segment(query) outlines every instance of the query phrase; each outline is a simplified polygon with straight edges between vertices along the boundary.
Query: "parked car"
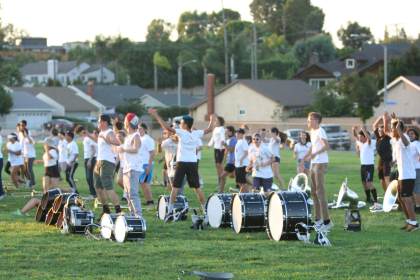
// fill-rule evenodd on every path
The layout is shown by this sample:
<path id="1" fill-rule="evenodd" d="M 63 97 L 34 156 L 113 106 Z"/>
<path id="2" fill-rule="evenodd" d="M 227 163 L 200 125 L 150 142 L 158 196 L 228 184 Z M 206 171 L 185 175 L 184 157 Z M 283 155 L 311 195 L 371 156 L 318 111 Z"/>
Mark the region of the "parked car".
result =
<path id="1" fill-rule="evenodd" d="M 329 144 L 332 149 L 340 148 L 344 148 L 346 150 L 350 150 L 351 146 L 351 143 L 350 136 L 347 130 L 342 129 L 340 125 L 332 124 L 322 124 L 321 127 L 325 130 Z"/>
<path id="2" fill-rule="evenodd" d="M 45 130 L 50 130 L 53 128 L 60 129 L 58 130 L 63 130 L 67 131 L 68 130 L 72 130 L 74 127 L 74 123 L 68 120 L 64 119 L 54 119 L 50 121 L 43 124 Z"/>

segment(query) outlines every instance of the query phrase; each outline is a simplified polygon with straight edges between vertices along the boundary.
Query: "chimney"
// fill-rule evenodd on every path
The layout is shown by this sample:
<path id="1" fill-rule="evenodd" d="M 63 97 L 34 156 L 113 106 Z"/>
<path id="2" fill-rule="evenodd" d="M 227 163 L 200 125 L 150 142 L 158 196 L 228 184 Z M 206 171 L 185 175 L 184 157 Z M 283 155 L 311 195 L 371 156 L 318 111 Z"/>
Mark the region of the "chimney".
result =
<path id="1" fill-rule="evenodd" d="M 205 117 L 206 120 L 209 120 L 209 117 L 210 115 L 215 113 L 215 99 L 214 101 L 215 93 L 215 75 L 213 74 L 208 74 L 207 77 L 207 114 Z"/>
<path id="2" fill-rule="evenodd" d="M 312 52 L 309 59 L 309 65 L 310 65 L 314 64 L 319 63 L 319 53 L 317 52 Z"/>
<path id="3" fill-rule="evenodd" d="M 55 80 L 57 79 L 58 69 L 58 61 L 52 59 L 47 61 L 47 74 L 49 79 Z"/>
<path id="4" fill-rule="evenodd" d="M 94 92 L 94 82 L 95 81 L 92 80 L 88 81 L 87 86 L 87 92 L 86 92 L 88 96 L 91 96 L 89 97 L 93 98 Z"/>

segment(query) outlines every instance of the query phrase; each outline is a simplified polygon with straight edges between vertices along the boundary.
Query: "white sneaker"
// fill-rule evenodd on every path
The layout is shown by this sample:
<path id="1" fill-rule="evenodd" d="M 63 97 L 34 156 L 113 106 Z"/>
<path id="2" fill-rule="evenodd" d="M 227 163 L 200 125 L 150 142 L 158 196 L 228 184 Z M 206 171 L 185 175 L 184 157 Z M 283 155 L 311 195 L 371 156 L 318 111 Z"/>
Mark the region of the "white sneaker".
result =
<path id="1" fill-rule="evenodd" d="M 383 211 L 382 205 L 378 203 L 374 203 L 374 205 L 369 208 L 371 212 L 379 212 Z"/>
<path id="2" fill-rule="evenodd" d="M 322 225 L 320 229 L 323 232 L 330 232 L 331 230 L 334 226 L 333 222 L 331 220 L 330 223 L 326 224 L 328 225 L 322 224 Z"/>

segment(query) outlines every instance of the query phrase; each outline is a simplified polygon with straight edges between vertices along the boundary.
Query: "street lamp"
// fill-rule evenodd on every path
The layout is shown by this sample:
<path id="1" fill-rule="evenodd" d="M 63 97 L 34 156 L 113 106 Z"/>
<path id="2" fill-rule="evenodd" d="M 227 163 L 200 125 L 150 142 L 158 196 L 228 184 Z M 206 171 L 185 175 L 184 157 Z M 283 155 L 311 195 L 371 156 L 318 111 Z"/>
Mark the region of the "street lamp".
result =
<path id="1" fill-rule="evenodd" d="M 178 66 L 178 84 L 177 99 L 177 103 L 180 108 L 181 105 L 181 98 L 182 80 L 182 68 L 188 64 L 195 63 L 198 61 L 194 59 L 183 63 L 179 63 Z"/>

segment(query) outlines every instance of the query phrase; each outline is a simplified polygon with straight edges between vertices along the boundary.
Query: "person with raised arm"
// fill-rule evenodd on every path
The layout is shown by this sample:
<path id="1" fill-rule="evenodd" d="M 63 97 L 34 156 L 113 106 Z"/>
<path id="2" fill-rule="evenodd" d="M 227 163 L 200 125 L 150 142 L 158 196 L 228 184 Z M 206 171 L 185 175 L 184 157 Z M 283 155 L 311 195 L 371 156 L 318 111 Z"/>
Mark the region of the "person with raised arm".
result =
<path id="1" fill-rule="evenodd" d="M 182 186 L 182 182 L 185 176 L 186 176 L 189 186 L 194 189 L 203 211 L 205 214 L 205 197 L 200 185 L 197 163 L 197 155 L 196 151 L 200 138 L 205 134 L 209 133 L 214 129 L 216 116 L 211 114 L 208 127 L 203 130 L 192 130 L 194 119 L 189 116 L 184 116 L 181 121 L 179 129 L 174 129 L 159 116 L 156 109 L 150 108 L 148 111 L 151 116 L 160 124 L 162 128 L 176 134 L 179 140 L 177 148 L 177 166 L 176 170 L 168 208 L 168 213 L 164 220 L 166 222 L 173 218 L 173 208 L 178 192 Z"/>

